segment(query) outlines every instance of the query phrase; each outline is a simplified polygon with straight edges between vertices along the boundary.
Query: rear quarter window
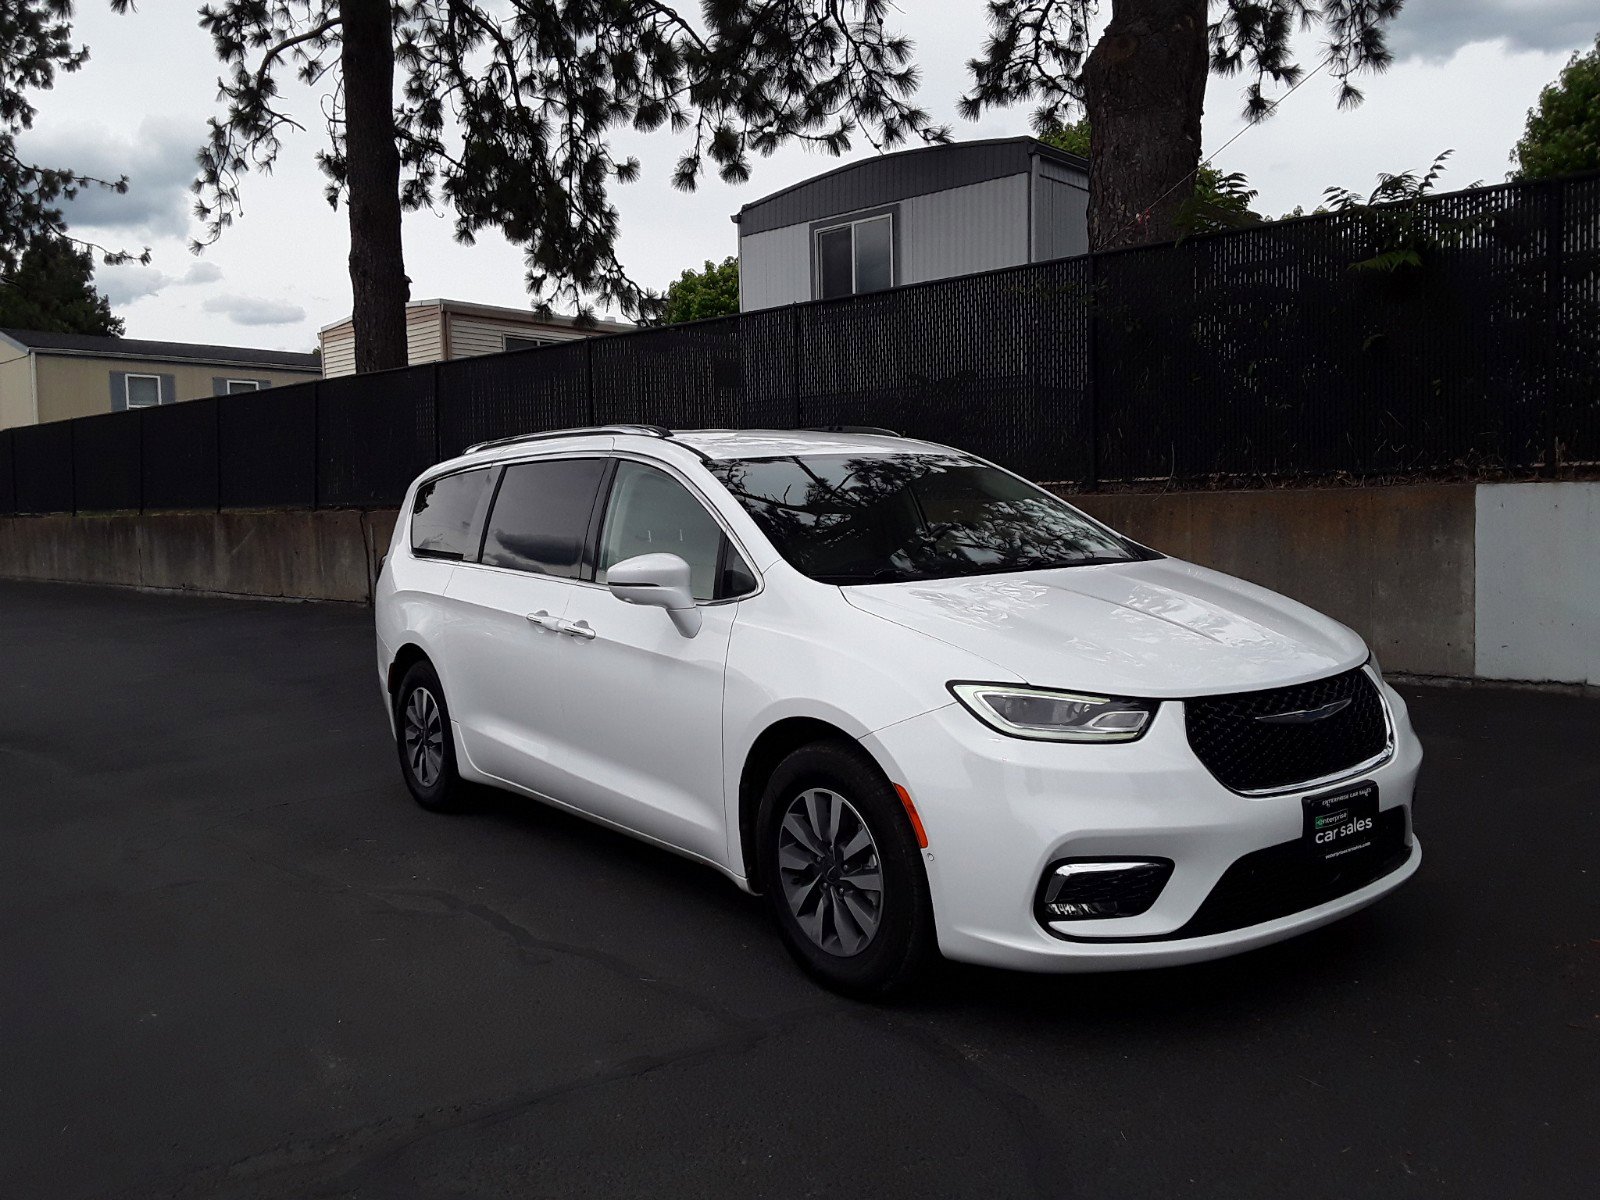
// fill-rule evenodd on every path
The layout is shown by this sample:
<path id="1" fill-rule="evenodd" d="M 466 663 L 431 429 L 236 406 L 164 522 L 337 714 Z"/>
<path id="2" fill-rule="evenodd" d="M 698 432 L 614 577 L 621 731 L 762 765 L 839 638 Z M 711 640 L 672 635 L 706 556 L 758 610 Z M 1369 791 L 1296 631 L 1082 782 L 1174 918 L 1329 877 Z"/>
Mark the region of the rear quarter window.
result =
<path id="1" fill-rule="evenodd" d="M 491 472 L 487 467 L 447 475 L 430 481 L 418 487 L 411 514 L 411 545 L 413 552 L 421 556 L 457 560 L 476 559 Z"/>

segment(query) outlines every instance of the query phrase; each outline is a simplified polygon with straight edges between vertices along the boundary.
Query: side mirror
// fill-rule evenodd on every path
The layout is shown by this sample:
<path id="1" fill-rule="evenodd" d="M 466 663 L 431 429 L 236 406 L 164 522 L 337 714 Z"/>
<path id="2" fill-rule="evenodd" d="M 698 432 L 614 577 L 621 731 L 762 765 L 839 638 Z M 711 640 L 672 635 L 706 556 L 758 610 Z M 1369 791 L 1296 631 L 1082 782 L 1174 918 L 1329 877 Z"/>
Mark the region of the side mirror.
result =
<path id="1" fill-rule="evenodd" d="M 682 635 L 693 638 L 701 627 L 701 615 L 693 596 L 690 565 L 678 555 L 667 553 L 649 553 L 618 562 L 607 570 L 607 586 L 612 595 L 627 603 L 664 608 Z"/>

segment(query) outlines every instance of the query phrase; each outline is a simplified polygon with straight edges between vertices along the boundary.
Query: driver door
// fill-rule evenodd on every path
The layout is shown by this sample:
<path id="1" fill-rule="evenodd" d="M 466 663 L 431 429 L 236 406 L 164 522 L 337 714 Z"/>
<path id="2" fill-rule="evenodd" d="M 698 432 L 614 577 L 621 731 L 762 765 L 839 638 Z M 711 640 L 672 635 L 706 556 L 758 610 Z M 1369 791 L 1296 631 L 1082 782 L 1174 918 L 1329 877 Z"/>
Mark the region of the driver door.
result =
<path id="1" fill-rule="evenodd" d="M 574 589 L 564 617 L 582 633 L 562 639 L 564 687 L 558 715 L 560 741 L 572 750 L 557 795 L 642 834 L 719 863 L 727 862 L 728 844 L 723 788 L 722 715 L 725 666 L 740 595 L 753 590 L 755 580 L 717 519 L 686 483 L 661 468 L 631 460 L 619 460 L 601 528 L 595 586 Z M 621 602 L 603 587 L 608 568 L 642 553 L 675 553 L 689 563 L 703 621 L 694 637 L 682 635 L 664 610 Z"/>

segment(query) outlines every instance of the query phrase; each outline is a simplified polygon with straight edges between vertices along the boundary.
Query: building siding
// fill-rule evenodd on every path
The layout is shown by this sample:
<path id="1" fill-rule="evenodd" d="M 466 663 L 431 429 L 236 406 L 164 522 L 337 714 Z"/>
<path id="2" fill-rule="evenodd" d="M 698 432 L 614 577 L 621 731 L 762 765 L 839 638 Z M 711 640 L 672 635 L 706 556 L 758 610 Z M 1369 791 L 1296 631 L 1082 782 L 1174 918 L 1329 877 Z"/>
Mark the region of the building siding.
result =
<path id="1" fill-rule="evenodd" d="M 900 203 L 902 261 L 897 271 L 897 283 L 908 284 L 1022 264 L 1028 262 L 1028 175 L 1022 174 L 908 198 Z"/>
<path id="2" fill-rule="evenodd" d="M 4 345 L 0 345 L 0 428 L 32 424 L 36 421 L 31 363 L 26 351 L 15 351 Z"/>
<path id="3" fill-rule="evenodd" d="M 553 342 L 577 340 L 585 335 L 566 328 L 534 323 L 521 323 L 509 320 L 501 321 L 453 313 L 450 317 L 450 346 L 452 358 L 462 358 L 502 352 L 505 348 L 504 341 L 505 336 L 543 339 Z"/>
<path id="4" fill-rule="evenodd" d="M 740 237 L 740 304 L 743 312 L 811 300 L 811 268 L 808 224 L 801 224 Z"/>
<path id="5" fill-rule="evenodd" d="M 1033 211 L 1034 231 L 1033 261 L 1040 261 L 1088 253 L 1087 212 L 1087 180 L 1082 176 L 1040 158 L 1037 165 Z"/>
<path id="6" fill-rule="evenodd" d="M 870 157 L 814 177 L 744 206 L 738 217 L 742 234 L 753 235 L 834 214 L 882 206 L 916 196 L 1030 172 L 1030 162 L 1044 158 L 1086 174 L 1087 163 L 1026 136 L 922 147 Z"/>
<path id="7" fill-rule="evenodd" d="M 321 332 L 320 339 L 323 362 L 323 377 L 328 378 L 355 374 L 355 364 L 353 326 L 347 321 Z"/>
<path id="8" fill-rule="evenodd" d="M 444 331 L 444 318 L 439 308 L 408 309 L 406 315 L 408 365 L 414 365 L 439 361 L 445 358 Z"/>
<path id="9" fill-rule="evenodd" d="M 567 326 L 541 323 L 530 314 L 526 319 L 501 319 L 443 309 L 431 304 L 407 309 L 407 338 L 408 364 L 413 365 L 503 352 L 505 336 L 543 339 L 555 343 L 622 330 L 613 327 L 581 332 Z M 327 379 L 356 373 L 352 324 L 347 320 L 321 331 L 324 373 Z"/>
<path id="10" fill-rule="evenodd" d="M 212 396 L 214 377 L 262 379 L 277 386 L 317 379 L 317 372 L 294 372 L 258 367 L 231 367 L 216 363 L 59 356 L 42 353 L 36 357 L 39 422 L 48 422 L 112 411 L 109 380 L 114 372 L 163 375 L 163 399 L 166 403 L 165 380 L 170 378 L 176 400 L 183 401 Z"/>

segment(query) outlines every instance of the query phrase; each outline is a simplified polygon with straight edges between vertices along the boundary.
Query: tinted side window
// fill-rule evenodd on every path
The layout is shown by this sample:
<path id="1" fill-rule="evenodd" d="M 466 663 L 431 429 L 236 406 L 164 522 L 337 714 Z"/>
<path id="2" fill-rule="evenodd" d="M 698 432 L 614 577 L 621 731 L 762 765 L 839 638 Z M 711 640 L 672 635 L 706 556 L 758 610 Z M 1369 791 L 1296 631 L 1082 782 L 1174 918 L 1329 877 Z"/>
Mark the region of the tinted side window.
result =
<path id="1" fill-rule="evenodd" d="M 483 507 L 487 500 L 487 487 L 491 473 L 486 467 L 445 476 L 424 484 L 416 492 L 411 521 L 411 544 L 414 552 L 420 555 L 460 560 L 476 558 Z"/>
<path id="2" fill-rule="evenodd" d="M 647 553 L 673 553 L 684 559 L 691 567 L 692 589 L 696 600 L 711 600 L 717 595 L 718 564 L 723 542 L 722 529 L 696 496 L 664 472 L 635 462 L 619 462 L 602 538 L 598 580 L 604 583 L 606 571 L 618 562 Z"/>
<path id="3" fill-rule="evenodd" d="M 565 578 L 577 578 L 583 573 L 585 544 L 599 484 L 606 467 L 605 460 L 596 458 L 521 463 L 507 466 L 493 505 L 483 549 L 482 563 Z"/>

